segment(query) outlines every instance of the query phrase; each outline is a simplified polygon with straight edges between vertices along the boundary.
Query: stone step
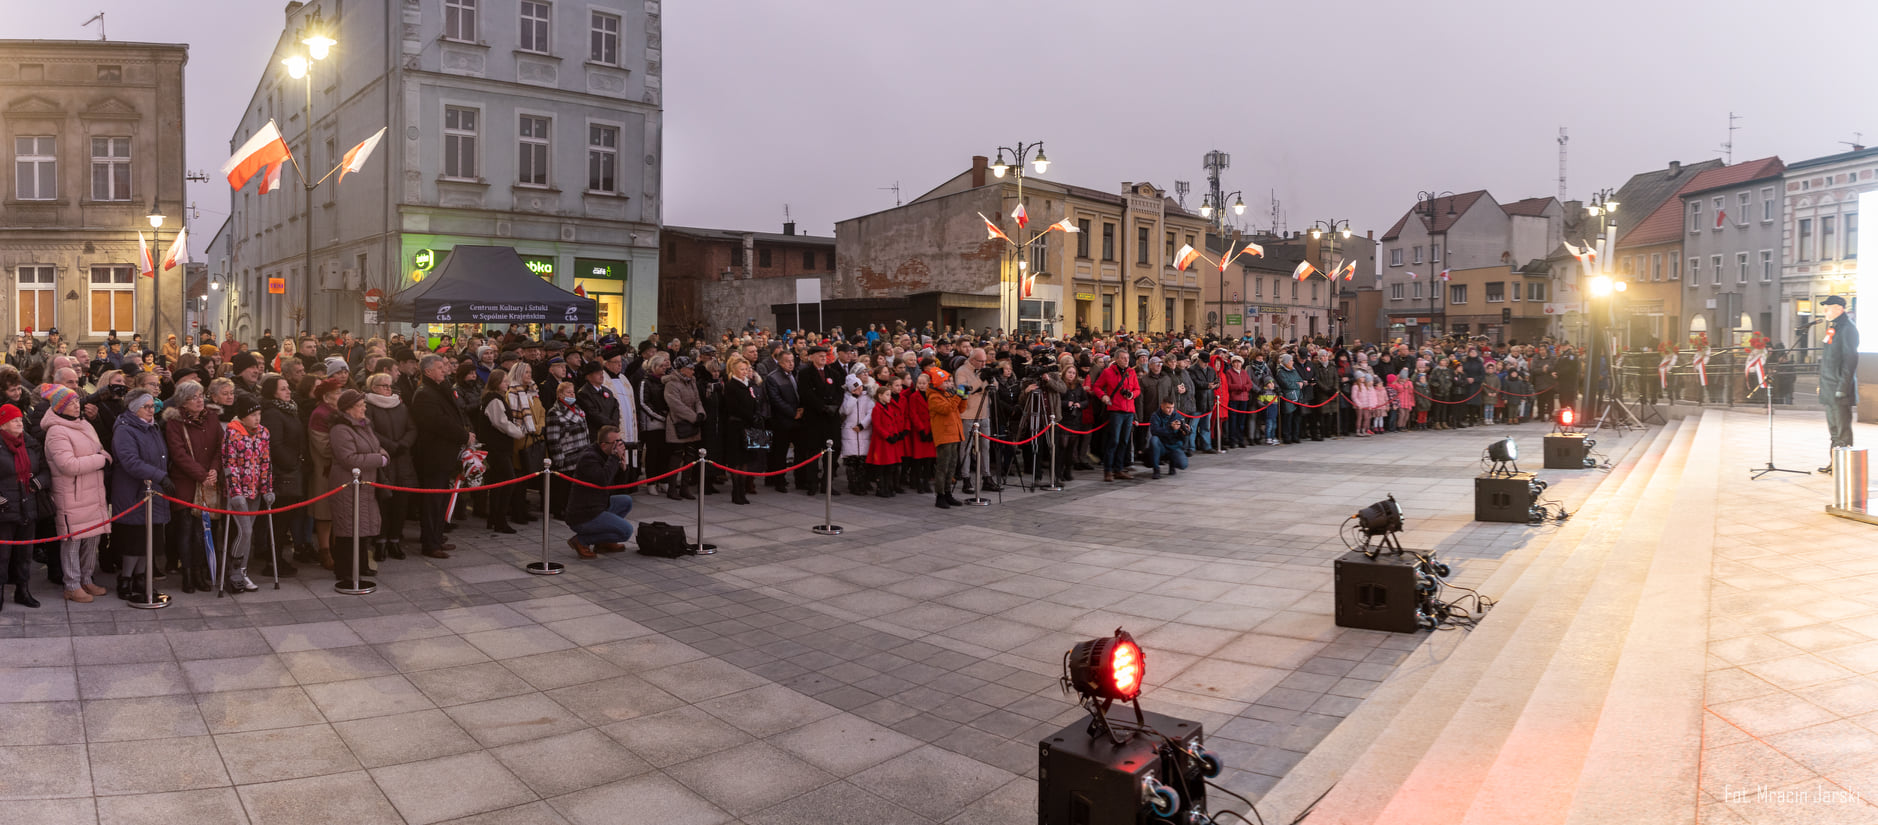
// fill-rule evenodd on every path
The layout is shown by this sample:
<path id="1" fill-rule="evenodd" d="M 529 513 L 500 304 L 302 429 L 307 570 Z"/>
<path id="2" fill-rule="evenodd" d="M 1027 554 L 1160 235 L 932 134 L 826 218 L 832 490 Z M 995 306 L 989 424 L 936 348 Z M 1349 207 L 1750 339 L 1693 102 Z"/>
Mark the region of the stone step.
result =
<path id="1" fill-rule="evenodd" d="M 1583 514 L 1533 546 L 1510 555 L 1479 590 L 1502 601 L 1485 623 L 1472 633 L 1436 633 L 1354 712 L 1265 796 L 1260 805 L 1269 820 L 1288 821 L 1314 804 L 1313 820 L 1338 823 L 1374 821 L 1455 710 L 1448 699 L 1434 699 L 1455 689 L 1451 671 L 1463 659 L 1476 672 L 1492 659 L 1543 590 L 1543 582 L 1599 523 L 1616 523 L 1654 471 L 1677 428 L 1668 426 L 1645 438 L 1605 441 L 1604 450 L 1617 456 L 1616 467 L 1579 508 Z"/>

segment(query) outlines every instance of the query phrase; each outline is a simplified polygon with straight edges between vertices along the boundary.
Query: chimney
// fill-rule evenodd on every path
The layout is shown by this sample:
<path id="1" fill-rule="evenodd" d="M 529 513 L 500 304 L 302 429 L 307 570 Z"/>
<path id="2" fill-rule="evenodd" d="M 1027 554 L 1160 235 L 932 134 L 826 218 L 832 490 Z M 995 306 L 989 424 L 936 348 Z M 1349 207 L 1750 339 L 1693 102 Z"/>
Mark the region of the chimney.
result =
<path id="1" fill-rule="evenodd" d="M 1366 238 L 1369 240 L 1374 241 L 1375 237 L 1373 228 L 1366 232 Z"/>
<path id="2" fill-rule="evenodd" d="M 285 7 L 285 16 L 291 25 L 294 15 L 306 5 L 299 0 L 289 0 Z"/>
<path id="3" fill-rule="evenodd" d="M 971 176 L 971 186 L 975 188 L 986 185 L 988 168 L 988 156 L 976 155 L 972 157 Z"/>
<path id="4" fill-rule="evenodd" d="M 1670 161 L 1668 167 L 1668 178 L 1674 178 L 1680 175 L 1681 165 L 1680 161 Z"/>
<path id="5" fill-rule="evenodd" d="M 783 229 L 782 234 L 789 236 L 795 235 L 796 225 L 794 221 L 786 221 L 783 225 Z"/>

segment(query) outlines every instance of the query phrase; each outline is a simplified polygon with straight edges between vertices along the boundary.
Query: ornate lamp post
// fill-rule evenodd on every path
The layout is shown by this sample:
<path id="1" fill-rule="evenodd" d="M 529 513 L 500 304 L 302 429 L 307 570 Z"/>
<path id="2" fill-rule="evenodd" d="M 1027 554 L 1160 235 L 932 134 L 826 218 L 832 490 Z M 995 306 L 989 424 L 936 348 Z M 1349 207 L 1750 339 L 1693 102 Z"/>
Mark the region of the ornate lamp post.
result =
<path id="1" fill-rule="evenodd" d="M 1042 141 L 1027 143 L 1020 141 L 1013 147 L 998 147 L 995 162 L 989 167 L 995 177 L 1001 179 L 1014 170 L 1017 184 L 1017 206 L 1011 216 L 1018 225 L 1010 253 L 1015 259 L 1014 265 L 1001 268 L 999 282 L 1000 313 L 999 326 L 1008 333 L 1014 332 L 1020 322 L 1020 289 L 1030 263 L 1024 256 L 1029 244 L 1042 233 L 1031 234 L 1027 231 L 1028 217 L 1024 210 L 1023 194 L 1026 162 L 1033 164 L 1035 172 L 1040 175 L 1046 172 L 1050 162 L 1045 153 Z M 1009 273 L 1015 273 L 1015 280 L 1009 278 Z M 1030 155 L 1034 151 L 1034 160 Z"/>

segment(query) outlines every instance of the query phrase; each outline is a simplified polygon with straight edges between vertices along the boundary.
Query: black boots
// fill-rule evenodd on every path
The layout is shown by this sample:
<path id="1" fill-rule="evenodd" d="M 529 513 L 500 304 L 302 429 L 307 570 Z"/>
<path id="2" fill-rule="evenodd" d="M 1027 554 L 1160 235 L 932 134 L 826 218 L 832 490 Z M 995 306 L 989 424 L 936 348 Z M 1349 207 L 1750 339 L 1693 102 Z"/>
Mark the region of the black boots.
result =
<path id="1" fill-rule="evenodd" d="M 405 560 L 407 557 L 401 547 L 401 541 L 397 539 L 392 539 L 385 542 L 386 550 L 386 554 L 390 559 L 397 560 Z"/>

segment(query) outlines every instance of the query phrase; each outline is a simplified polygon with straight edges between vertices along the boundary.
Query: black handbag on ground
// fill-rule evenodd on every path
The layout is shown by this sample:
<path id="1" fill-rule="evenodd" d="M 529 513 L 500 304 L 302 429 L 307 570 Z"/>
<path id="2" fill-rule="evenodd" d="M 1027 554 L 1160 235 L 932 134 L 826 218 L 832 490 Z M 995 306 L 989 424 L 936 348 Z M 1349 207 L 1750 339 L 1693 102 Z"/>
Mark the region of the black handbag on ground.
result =
<path id="1" fill-rule="evenodd" d="M 658 521 L 642 523 L 634 536 L 638 546 L 637 554 L 665 558 L 676 558 L 694 554 L 687 542 L 683 526 Z"/>

